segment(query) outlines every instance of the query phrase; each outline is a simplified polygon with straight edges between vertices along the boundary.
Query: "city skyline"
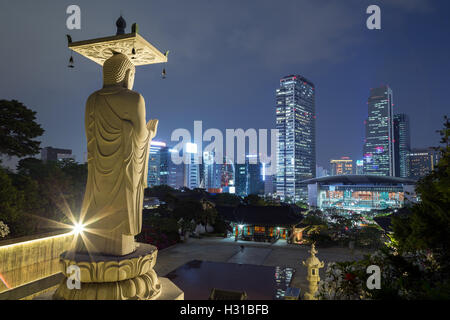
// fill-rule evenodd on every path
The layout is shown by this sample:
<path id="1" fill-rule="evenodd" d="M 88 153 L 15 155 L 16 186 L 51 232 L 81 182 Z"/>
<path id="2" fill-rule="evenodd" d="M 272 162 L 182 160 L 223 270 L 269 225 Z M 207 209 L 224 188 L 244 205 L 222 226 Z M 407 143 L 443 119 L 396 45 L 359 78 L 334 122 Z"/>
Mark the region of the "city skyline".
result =
<path id="1" fill-rule="evenodd" d="M 448 4 L 424 3 L 400 1 L 382 3 L 382 30 L 368 30 L 365 26 L 367 1 L 343 3 L 330 2 L 324 7 L 307 2 L 284 1 L 282 5 L 289 6 L 292 15 L 314 15 L 317 19 L 303 19 L 301 24 L 284 34 L 280 33 L 285 18 L 279 11 L 274 11 L 275 5 L 264 1 L 258 7 L 251 4 L 221 4 L 205 6 L 203 1 L 191 5 L 157 2 L 153 5 L 143 3 L 122 13 L 130 26 L 134 22 L 138 22 L 142 32 L 158 39 L 160 49 L 171 49 L 171 59 L 166 67 L 167 79 L 161 80 L 161 66 L 153 66 L 137 71 L 136 89 L 146 98 L 148 117 L 161 119 L 156 139 L 170 142 L 170 133 L 178 127 L 191 129 L 194 120 L 203 120 L 206 128 L 258 128 L 276 128 L 273 120 L 274 92 L 281 77 L 299 73 L 312 80 L 318 88 L 316 105 L 317 113 L 317 164 L 326 167 L 330 159 L 346 155 L 355 160 L 361 158 L 361 147 L 364 137 L 364 120 L 367 115 L 366 103 L 369 89 L 387 81 L 395 93 L 394 113 L 405 113 L 410 116 L 412 148 L 421 148 L 437 145 L 440 137 L 434 132 L 441 126 L 443 116 L 446 112 L 446 95 L 448 64 L 444 63 L 450 51 L 450 45 L 439 41 L 449 30 L 444 8 Z M 93 70 L 87 60 L 75 54 L 75 69 L 67 68 L 69 53 L 66 46 L 65 33 L 70 33 L 75 40 L 115 34 L 115 20 L 120 14 L 122 3 L 110 1 L 111 10 L 107 13 L 100 10 L 101 5 L 80 1 L 83 19 L 81 31 L 65 31 L 65 4 L 54 5 L 48 2 L 32 5 L 36 16 L 12 14 L 23 9 L 24 4 L 11 4 L 1 12 L 3 29 L 15 24 L 18 37 L 6 34 L 5 40 L 12 48 L 0 53 L 0 59 L 10 62 L 4 65 L 5 73 L 15 75 L 1 80 L 0 86 L 4 99 L 17 99 L 36 112 L 38 120 L 46 131 L 42 139 L 42 146 L 72 149 L 77 161 L 83 162 L 86 144 L 83 126 L 83 111 L 89 89 L 101 86 L 96 79 L 101 69 Z M 42 42 L 31 52 L 23 49 L 23 44 L 38 38 Z M 288 41 L 293 46 L 280 51 L 273 51 L 279 41 Z M 316 20 L 322 20 L 319 30 L 307 28 L 315 24 Z M 335 41 L 322 40 L 320 34 L 330 34 Z M 170 22 L 175 20 L 184 28 L 173 28 Z M 258 23 L 263 21 L 273 21 L 266 27 Z M 179 40 L 189 34 L 189 42 Z M 50 95 L 54 87 L 60 94 Z M 185 13 L 190 19 L 180 16 L 179 11 Z M 48 81 L 38 81 L 42 75 Z M 422 116 L 423 107 L 428 111 Z M 43 29 L 46 37 L 40 36 Z"/>

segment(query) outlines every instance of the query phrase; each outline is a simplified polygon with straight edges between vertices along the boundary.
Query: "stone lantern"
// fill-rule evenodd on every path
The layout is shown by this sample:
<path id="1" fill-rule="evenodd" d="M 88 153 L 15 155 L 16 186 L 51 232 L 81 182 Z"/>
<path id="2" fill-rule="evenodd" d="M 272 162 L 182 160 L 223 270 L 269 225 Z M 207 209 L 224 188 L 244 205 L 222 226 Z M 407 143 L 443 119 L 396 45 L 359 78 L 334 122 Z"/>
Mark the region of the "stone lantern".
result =
<path id="1" fill-rule="evenodd" d="M 315 255 L 318 251 L 315 248 L 315 244 L 313 243 L 309 252 L 311 253 L 310 257 L 305 261 L 303 261 L 303 265 L 307 267 L 307 280 L 309 284 L 308 287 L 308 291 L 304 295 L 304 300 L 316 300 L 315 295 L 318 289 L 318 284 L 320 280 L 319 269 L 324 267 L 324 262 L 319 260 Z"/>

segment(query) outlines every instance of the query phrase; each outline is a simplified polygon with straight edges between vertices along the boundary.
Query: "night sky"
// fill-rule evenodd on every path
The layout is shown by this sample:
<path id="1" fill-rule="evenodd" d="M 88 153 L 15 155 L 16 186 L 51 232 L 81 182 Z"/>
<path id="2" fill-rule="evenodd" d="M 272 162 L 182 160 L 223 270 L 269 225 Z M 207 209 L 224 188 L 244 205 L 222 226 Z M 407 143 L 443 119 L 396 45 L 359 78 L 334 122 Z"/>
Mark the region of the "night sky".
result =
<path id="1" fill-rule="evenodd" d="M 45 130 L 41 145 L 72 149 L 78 161 L 83 161 L 86 145 L 84 130 L 84 109 L 87 96 L 102 87 L 101 66 L 75 53 L 75 69 L 66 68 L 70 57 L 65 34 L 70 33 L 74 41 L 116 35 L 115 21 L 122 13 L 127 22 L 127 33 L 135 21 L 139 24 L 140 34 L 162 51 L 170 50 L 166 80 L 161 79 L 162 64 L 138 67 L 134 89 L 143 95 L 147 104 L 147 119 L 158 118 L 160 122 L 157 140 L 169 141 L 172 130 L 184 127 L 193 133 L 193 120 L 203 120 L 203 129 L 250 128 L 275 128 L 275 93 L 281 77 L 292 74 L 301 74 L 316 85 L 317 143 L 317 163 L 328 168 L 329 159 L 344 156 L 361 159 L 364 136 L 364 121 L 367 116 L 367 100 L 370 88 L 389 83 L 394 93 L 395 113 L 406 113 L 410 116 L 412 147 L 426 147 L 438 144 L 439 135 L 434 131 L 442 127 L 443 115 L 449 114 L 450 64 L 450 1 L 434 1 L 396 0 L 387 1 L 344 0 L 271 0 L 231 0 L 75 1 L 0 1 L 0 38 L 2 42 L 0 53 L 0 99 L 16 99 L 37 112 L 38 121 Z M 366 25 L 366 7 L 374 3 L 381 7 L 381 30 L 367 30 Z M 66 30 L 66 7 L 72 4 L 81 6 L 81 30 Z"/>

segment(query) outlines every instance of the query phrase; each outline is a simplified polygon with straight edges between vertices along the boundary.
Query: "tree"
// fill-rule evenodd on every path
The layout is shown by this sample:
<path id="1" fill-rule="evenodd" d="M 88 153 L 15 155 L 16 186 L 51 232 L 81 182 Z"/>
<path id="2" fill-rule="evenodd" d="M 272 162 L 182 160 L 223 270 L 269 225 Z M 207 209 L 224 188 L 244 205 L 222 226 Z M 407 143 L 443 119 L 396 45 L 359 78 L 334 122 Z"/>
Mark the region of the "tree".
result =
<path id="1" fill-rule="evenodd" d="M 241 202 L 241 198 L 238 196 L 234 194 L 226 193 L 219 193 L 213 196 L 213 202 L 218 206 L 237 206 L 242 203 Z"/>
<path id="2" fill-rule="evenodd" d="M 450 132 L 449 118 L 445 117 L 444 129 L 440 130 L 442 146 L 436 149 L 440 152 L 441 158 L 434 171 L 419 181 L 416 186 L 416 191 L 421 201 L 411 207 L 411 214 L 407 215 L 400 215 L 393 217 L 392 222 L 395 238 L 399 244 L 399 250 L 406 252 L 410 252 L 420 250 L 432 250 L 435 256 L 446 270 L 450 273 L 450 168 L 449 164 L 450 156 L 449 138 Z"/>
<path id="3" fill-rule="evenodd" d="M 173 213 L 174 217 L 176 218 L 190 221 L 193 220 L 197 223 L 201 221 L 203 213 L 203 207 L 201 203 L 197 201 L 189 199 L 188 200 L 184 200 L 179 202 L 176 206 Z"/>
<path id="4" fill-rule="evenodd" d="M 21 103 L 15 100 L 0 100 L 0 154 L 4 154 L 10 156 L 22 157 L 37 154 L 40 150 L 40 142 L 33 139 L 42 135 L 44 131 L 36 121 L 36 112 L 29 109 Z"/>
<path id="5" fill-rule="evenodd" d="M 308 204 L 306 202 L 302 201 L 298 201 L 297 203 L 296 201 L 296 205 L 301 208 L 304 209 L 308 209 Z"/>
<path id="6" fill-rule="evenodd" d="M 218 215 L 216 209 L 214 208 L 205 208 L 207 209 L 203 209 L 202 216 L 202 223 L 205 227 L 205 232 L 207 232 L 207 226 L 208 224 L 213 225 Z"/>
<path id="7" fill-rule="evenodd" d="M 243 200 L 245 204 L 255 206 L 265 206 L 266 204 L 263 198 L 262 198 L 255 194 L 249 194 Z"/>
<path id="8" fill-rule="evenodd" d="M 14 186 L 12 180 L 8 174 L 7 171 L 0 167 L 0 220 L 11 226 L 19 218 L 21 211 L 21 207 L 23 204 L 23 196 Z"/>

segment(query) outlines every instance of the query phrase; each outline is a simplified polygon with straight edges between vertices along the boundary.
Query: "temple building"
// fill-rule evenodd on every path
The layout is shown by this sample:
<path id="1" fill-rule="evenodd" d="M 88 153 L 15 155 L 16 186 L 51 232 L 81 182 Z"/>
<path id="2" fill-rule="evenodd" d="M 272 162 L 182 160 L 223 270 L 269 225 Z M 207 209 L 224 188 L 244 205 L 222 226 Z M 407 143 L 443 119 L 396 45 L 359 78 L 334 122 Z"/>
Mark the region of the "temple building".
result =
<path id="1" fill-rule="evenodd" d="M 303 218 L 302 212 L 304 209 L 294 205 L 272 206 L 251 206 L 241 205 L 236 207 L 216 206 L 217 213 L 227 222 L 231 224 L 233 230 L 233 234 L 236 240 L 258 241 L 265 242 L 274 242 L 279 239 L 290 240 L 298 238 L 295 233 L 300 232 L 297 227 L 301 222 Z"/>

